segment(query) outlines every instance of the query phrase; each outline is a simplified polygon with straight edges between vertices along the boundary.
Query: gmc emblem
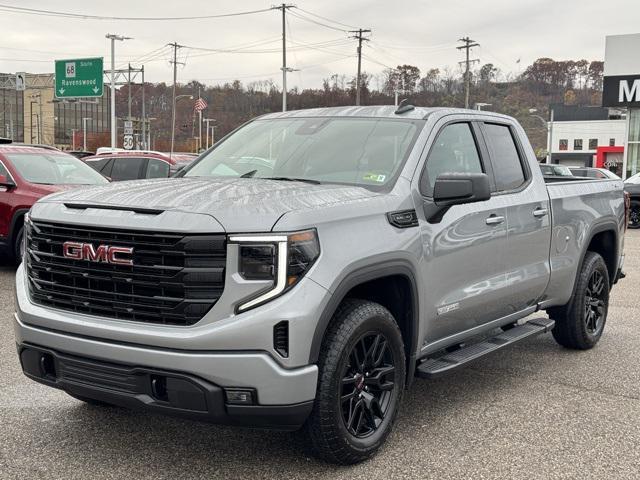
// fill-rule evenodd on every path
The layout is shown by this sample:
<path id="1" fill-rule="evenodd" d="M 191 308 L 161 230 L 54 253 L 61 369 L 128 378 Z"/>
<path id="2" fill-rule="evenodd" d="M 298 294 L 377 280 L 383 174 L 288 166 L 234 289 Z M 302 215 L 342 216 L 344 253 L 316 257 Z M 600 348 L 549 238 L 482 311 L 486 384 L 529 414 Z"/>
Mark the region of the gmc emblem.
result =
<path id="1" fill-rule="evenodd" d="M 119 254 L 127 254 L 131 255 L 133 252 L 133 247 L 120 247 L 105 245 L 101 245 L 96 248 L 92 244 L 67 241 L 63 243 L 63 257 L 76 260 L 82 260 L 112 264 L 131 266 L 133 262 L 131 258 L 121 258 Z"/>

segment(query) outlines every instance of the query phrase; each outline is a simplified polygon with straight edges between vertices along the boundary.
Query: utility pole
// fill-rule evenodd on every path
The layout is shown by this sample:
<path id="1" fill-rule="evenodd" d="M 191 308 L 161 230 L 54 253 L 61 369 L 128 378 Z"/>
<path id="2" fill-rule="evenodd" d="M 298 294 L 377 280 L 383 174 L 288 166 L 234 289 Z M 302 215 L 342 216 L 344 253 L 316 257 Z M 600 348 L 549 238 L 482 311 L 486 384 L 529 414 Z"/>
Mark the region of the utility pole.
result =
<path id="1" fill-rule="evenodd" d="M 295 7 L 295 5 L 282 3 L 280 6 L 273 6 L 272 10 L 276 9 L 282 11 L 282 66 L 281 68 L 283 77 L 282 106 L 282 110 L 284 113 L 287 109 L 287 92 L 286 77 L 288 72 L 294 71 L 294 69 L 287 67 L 286 54 L 286 10 Z"/>
<path id="2" fill-rule="evenodd" d="M 474 41 L 467 36 L 460 39 L 457 41 L 465 43 L 462 46 L 456 47 L 459 50 L 465 50 L 466 60 L 458 63 L 465 64 L 465 108 L 469 109 L 470 91 L 470 65 L 480 60 L 476 59 L 470 60 L 470 49 L 480 45 Z"/>
<path id="3" fill-rule="evenodd" d="M 361 68 L 362 46 L 362 41 L 369 41 L 369 38 L 362 36 L 366 33 L 371 33 L 371 29 L 358 29 L 358 30 L 348 32 L 355 34 L 351 37 L 358 40 L 357 55 L 358 60 L 357 63 L 356 91 L 356 106 L 360 106 L 361 88 Z"/>
<path id="4" fill-rule="evenodd" d="M 141 117 L 142 123 L 141 130 L 142 146 L 144 150 L 149 148 L 146 143 L 146 137 L 145 133 L 146 131 L 145 124 L 146 120 L 145 101 L 145 91 L 144 70 L 144 65 L 141 66 L 142 84 L 142 106 Z"/>
<path id="5" fill-rule="evenodd" d="M 111 148 L 116 148 L 117 144 L 117 129 L 115 109 L 115 40 L 122 41 L 133 38 L 114 34 L 107 34 L 105 37 L 111 40 L 111 71 L 110 94 L 110 100 L 111 120 L 110 124 L 111 134 Z"/>
<path id="6" fill-rule="evenodd" d="M 172 158 L 173 153 L 174 149 L 175 133 L 175 127 L 176 105 L 176 94 L 177 72 L 177 53 L 178 49 L 183 47 L 176 42 L 174 42 L 167 45 L 173 47 L 173 77 L 172 100 L 172 114 L 171 137 L 171 143 L 170 158 Z"/>

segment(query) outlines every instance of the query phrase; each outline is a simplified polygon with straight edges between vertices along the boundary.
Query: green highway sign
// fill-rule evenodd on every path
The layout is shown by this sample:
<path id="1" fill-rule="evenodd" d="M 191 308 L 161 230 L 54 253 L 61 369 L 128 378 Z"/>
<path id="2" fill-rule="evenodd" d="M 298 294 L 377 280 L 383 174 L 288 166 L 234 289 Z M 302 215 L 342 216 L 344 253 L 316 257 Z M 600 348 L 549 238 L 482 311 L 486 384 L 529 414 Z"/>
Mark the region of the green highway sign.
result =
<path id="1" fill-rule="evenodd" d="M 55 60 L 55 97 L 60 98 L 99 97 L 103 96 L 103 57 L 92 58 L 61 60 Z"/>

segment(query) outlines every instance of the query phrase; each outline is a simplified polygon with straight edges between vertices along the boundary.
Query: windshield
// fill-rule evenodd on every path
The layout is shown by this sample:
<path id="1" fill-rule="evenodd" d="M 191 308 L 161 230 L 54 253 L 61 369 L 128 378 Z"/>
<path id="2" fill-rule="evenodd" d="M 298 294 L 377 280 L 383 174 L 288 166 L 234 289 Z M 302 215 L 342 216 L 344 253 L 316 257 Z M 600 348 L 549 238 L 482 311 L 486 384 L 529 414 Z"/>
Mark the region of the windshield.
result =
<path id="1" fill-rule="evenodd" d="M 299 179 L 317 182 L 340 183 L 367 186 L 383 186 L 393 180 L 399 171 L 422 125 L 421 120 L 353 118 L 294 118 L 254 121 L 243 127 L 201 158 L 184 175 L 188 177 L 214 177 L 219 176 L 288 179 Z"/>
<path id="2" fill-rule="evenodd" d="M 107 179 L 80 160 L 68 154 L 43 151 L 36 153 L 6 153 L 5 155 L 12 163 L 22 178 L 28 182 L 38 184 L 49 184 L 58 185 L 63 184 L 88 185 L 108 183 Z"/>

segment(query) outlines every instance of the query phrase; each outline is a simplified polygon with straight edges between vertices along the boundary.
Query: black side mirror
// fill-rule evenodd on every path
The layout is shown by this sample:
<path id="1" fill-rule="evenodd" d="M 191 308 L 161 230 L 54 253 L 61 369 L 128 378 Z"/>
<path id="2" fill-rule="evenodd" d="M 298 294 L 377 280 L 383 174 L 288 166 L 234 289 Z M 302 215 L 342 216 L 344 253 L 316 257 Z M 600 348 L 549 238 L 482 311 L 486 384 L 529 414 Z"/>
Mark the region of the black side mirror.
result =
<path id="1" fill-rule="evenodd" d="M 16 186 L 14 182 L 11 179 L 4 175 L 0 175 L 0 187 L 4 187 L 6 189 L 5 191 L 15 187 Z"/>
<path id="2" fill-rule="evenodd" d="M 491 195 L 490 185 L 488 176 L 483 173 L 446 173 L 438 176 L 434 186 L 432 202 L 425 202 L 425 214 L 429 223 L 438 223 L 451 206 L 478 202 L 490 199 Z"/>

